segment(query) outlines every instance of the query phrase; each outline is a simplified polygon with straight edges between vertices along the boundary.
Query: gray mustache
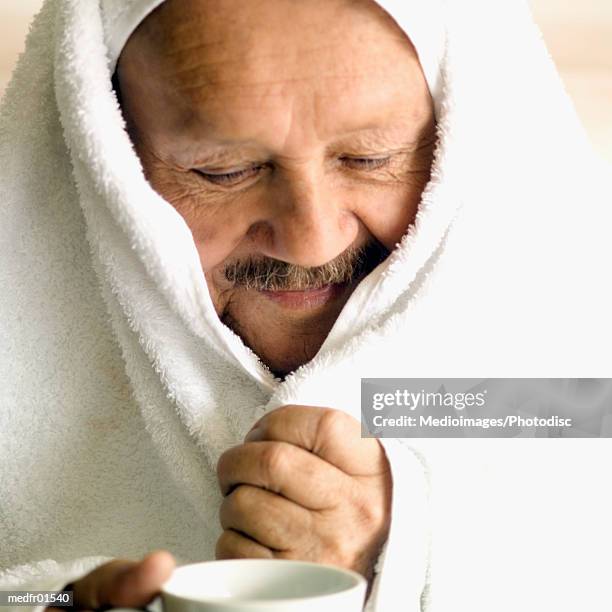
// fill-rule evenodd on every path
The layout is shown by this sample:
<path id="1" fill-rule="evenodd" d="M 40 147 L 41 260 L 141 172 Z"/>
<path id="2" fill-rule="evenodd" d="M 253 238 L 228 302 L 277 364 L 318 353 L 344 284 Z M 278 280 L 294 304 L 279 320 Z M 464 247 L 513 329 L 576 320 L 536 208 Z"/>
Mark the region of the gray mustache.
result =
<path id="1" fill-rule="evenodd" d="M 235 286 L 241 286 L 248 290 L 269 291 L 301 291 L 321 288 L 328 285 L 350 283 L 366 276 L 389 256 L 390 251 L 378 241 L 372 241 L 360 247 L 351 247 L 335 259 L 321 266 L 309 268 L 270 258 L 238 260 L 229 264 L 224 271 L 225 278 Z"/>

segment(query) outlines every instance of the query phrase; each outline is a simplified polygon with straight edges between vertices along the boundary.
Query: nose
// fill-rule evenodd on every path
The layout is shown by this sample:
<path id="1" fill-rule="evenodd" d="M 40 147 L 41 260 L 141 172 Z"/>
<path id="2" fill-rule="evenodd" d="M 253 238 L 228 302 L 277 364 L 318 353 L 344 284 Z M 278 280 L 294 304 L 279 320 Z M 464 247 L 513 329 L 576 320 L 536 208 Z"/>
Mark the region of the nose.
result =
<path id="1" fill-rule="evenodd" d="M 330 188 L 325 181 L 325 177 L 314 171 L 308 172 L 304 171 L 298 176 L 286 176 L 278 179 L 274 189 L 269 193 L 270 200 L 266 217 L 253 229 L 255 234 L 261 231 L 266 238 L 259 246 L 262 252 L 267 256 L 305 267 L 314 267 L 323 265 L 334 259 L 356 242 L 359 232 L 359 224 L 358 219 L 342 197 L 341 191 Z"/>

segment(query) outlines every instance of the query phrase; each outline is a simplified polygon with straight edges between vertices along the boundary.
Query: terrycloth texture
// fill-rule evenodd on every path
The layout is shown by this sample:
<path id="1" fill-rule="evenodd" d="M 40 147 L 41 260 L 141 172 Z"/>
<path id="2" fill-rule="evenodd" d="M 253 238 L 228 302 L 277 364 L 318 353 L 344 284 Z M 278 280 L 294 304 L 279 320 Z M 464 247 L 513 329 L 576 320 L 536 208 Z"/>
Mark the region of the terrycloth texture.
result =
<path id="1" fill-rule="evenodd" d="M 214 312 L 191 233 L 179 214 L 148 185 L 127 135 L 111 86 L 99 4 L 80 0 L 47 0 L 37 19 L 2 106 L 0 118 L 1 275 L 0 328 L 5 357 L 0 363 L 0 587 L 58 588 L 111 557 L 139 557 L 154 548 L 167 548 L 183 563 L 214 558 L 220 500 L 214 470 L 219 454 L 239 441 L 261 414 L 286 403 L 331 406 L 359 418 L 359 377 L 611 376 L 610 177 L 598 166 L 525 6 L 518 1 L 458 0 L 444 5 L 448 47 L 435 167 L 416 220 L 389 259 L 359 285 L 316 358 L 280 384 L 236 335 L 221 324 Z M 394 479 L 392 527 L 368 610 L 446 612 L 452 610 L 610 610 L 607 582 L 611 538 L 610 444 L 575 441 L 385 441 Z M 399 2 L 382 2 L 400 22 Z"/>
<path id="2" fill-rule="evenodd" d="M 131 35 L 141 22 L 161 4 L 166 0 L 101 0 L 102 18 L 110 72 L 114 72 L 117 62 L 124 47 Z"/>

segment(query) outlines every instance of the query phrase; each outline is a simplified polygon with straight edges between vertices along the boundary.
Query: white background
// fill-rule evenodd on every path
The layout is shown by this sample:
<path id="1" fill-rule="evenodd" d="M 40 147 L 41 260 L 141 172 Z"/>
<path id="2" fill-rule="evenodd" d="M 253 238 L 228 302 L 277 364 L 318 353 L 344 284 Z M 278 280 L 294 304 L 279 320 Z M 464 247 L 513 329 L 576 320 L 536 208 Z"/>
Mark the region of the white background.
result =
<path id="1" fill-rule="evenodd" d="M 550 49 L 596 149 L 612 162 L 612 0 L 530 0 L 538 22 L 543 31 Z M 43 0 L 0 0 L 0 95 L 8 81 L 15 62 L 22 49 L 29 22 Z"/>

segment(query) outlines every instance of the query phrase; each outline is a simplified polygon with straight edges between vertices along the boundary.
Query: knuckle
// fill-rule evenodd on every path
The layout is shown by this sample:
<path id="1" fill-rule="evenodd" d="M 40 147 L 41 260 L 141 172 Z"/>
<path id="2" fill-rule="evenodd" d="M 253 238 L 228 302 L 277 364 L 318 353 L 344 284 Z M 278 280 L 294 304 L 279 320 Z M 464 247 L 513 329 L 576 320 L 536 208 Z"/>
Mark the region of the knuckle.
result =
<path id="1" fill-rule="evenodd" d="M 341 410 L 333 409 L 324 409 L 323 413 L 320 418 L 318 435 L 324 439 L 341 440 L 345 435 L 351 431 L 352 418 Z"/>
<path id="2" fill-rule="evenodd" d="M 317 410 L 320 408 L 314 408 L 292 404 L 286 404 L 270 412 L 263 417 L 258 426 L 263 426 L 270 430 L 284 426 L 289 421 L 293 421 L 297 419 L 304 418 L 304 411 L 313 410 Z"/>
<path id="3" fill-rule="evenodd" d="M 363 502 L 358 506 L 358 511 L 361 524 L 365 526 L 365 528 L 371 531 L 376 531 L 383 527 L 385 523 L 386 513 L 384 507 L 379 503 L 367 502 Z"/>
<path id="4" fill-rule="evenodd" d="M 282 406 L 265 415 L 258 423 L 257 427 L 267 439 L 276 440 L 283 438 L 283 433 L 284 425 L 292 407 L 290 406 Z"/>
<path id="5" fill-rule="evenodd" d="M 220 456 L 217 463 L 216 469 L 218 478 L 220 478 L 227 472 L 228 468 L 232 463 L 235 459 L 236 447 L 231 447 L 223 452 Z"/>
<path id="6" fill-rule="evenodd" d="M 359 529 L 368 533 L 376 532 L 384 528 L 390 519 L 390 509 L 383 496 L 377 493 L 370 491 L 357 490 L 352 493 L 352 507 L 356 523 Z"/>
<path id="7" fill-rule="evenodd" d="M 269 476 L 273 477 L 283 472 L 288 460 L 286 447 L 282 444 L 278 443 L 269 443 L 262 449 L 261 466 Z"/>
<path id="8" fill-rule="evenodd" d="M 267 414 L 265 418 L 269 422 L 273 422 L 279 419 L 284 419 L 287 414 L 291 414 L 298 406 L 291 404 L 286 404 Z"/>
<path id="9" fill-rule="evenodd" d="M 253 495 L 253 491 L 251 487 L 246 485 L 240 485 L 234 489 L 230 495 L 225 498 L 224 503 L 226 503 L 231 512 L 240 514 L 249 511 L 252 506 Z"/>

